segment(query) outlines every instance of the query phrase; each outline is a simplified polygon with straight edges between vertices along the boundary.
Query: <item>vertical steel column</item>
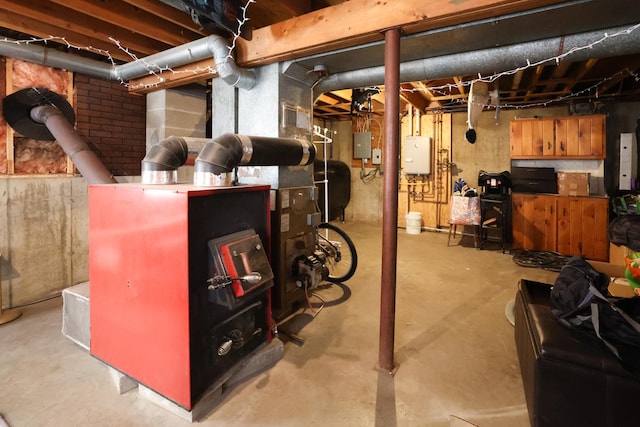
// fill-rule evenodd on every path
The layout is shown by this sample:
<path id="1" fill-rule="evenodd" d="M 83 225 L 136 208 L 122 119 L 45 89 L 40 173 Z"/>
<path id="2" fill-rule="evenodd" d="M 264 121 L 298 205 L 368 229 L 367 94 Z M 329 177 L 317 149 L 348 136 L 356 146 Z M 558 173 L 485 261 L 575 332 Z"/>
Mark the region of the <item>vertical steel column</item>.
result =
<path id="1" fill-rule="evenodd" d="M 396 295 L 397 237 L 398 203 L 398 165 L 399 143 L 399 94 L 400 84 L 399 80 L 400 68 L 399 56 L 400 46 L 400 31 L 397 27 L 385 31 L 385 105 L 384 120 L 385 126 L 384 157 L 385 171 L 383 185 L 383 221 L 382 254 L 381 299 L 380 326 L 380 343 L 378 368 L 391 373 L 395 372 L 394 353 L 395 311 Z"/>

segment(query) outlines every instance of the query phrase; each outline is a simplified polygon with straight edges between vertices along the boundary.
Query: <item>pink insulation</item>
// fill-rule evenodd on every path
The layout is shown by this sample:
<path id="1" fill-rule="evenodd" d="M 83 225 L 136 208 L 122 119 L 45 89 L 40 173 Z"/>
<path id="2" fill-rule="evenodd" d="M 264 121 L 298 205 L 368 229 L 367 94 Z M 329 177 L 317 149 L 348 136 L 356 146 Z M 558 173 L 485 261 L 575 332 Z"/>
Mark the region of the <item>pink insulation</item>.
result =
<path id="1" fill-rule="evenodd" d="M 66 173 L 66 156 L 60 145 L 55 141 L 38 141 L 20 137 L 14 139 L 14 169 L 16 174 L 61 174 Z"/>
<path id="2" fill-rule="evenodd" d="M 51 68 L 32 63 L 17 60 L 13 60 L 13 73 L 12 80 L 15 91 L 26 88 L 33 87 L 45 87 L 63 96 L 67 95 L 67 91 L 69 86 L 69 75 L 65 70 Z"/>
<path id="3" fill-rule="evenodd" d="M 14 132 L 13 145 L 13 166 L 15 174 L 62 174 L 67 173 L 67 158 L 64 152 L 57 142 L 39 141 L 25 138 Z M 12 60 L 12 74 L 8 79 L 12 84 L 14 91 L 32 87 L 45 87 L 61 95 L 69 97 L 68 92 L 72 76 L 69 72 L 19 60 Z M 9 174 L 9 163 L 7 159 L 7 137 L 6 133 L 7 125 L 4 119 L 0 116 L 0 174 Z"/>

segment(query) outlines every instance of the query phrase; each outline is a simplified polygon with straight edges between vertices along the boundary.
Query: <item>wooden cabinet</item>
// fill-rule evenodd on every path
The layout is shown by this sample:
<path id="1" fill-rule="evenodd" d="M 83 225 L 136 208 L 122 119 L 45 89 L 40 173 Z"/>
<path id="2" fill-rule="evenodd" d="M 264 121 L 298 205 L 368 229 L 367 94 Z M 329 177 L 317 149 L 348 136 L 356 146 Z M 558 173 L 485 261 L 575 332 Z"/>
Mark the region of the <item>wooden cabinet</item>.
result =
<path id="1" fill-rule="evenodd" d="M 567 197 L 551 195 L 533 194 L 512 194 L 513 205 L 512 228 L 514 249 L 522 249 L 540 251 L 555 251 L 567 256 L 581 255 L 588 259 L 603 261 L 607 261 L 609 244 L 607 236 L 608 218 L 608 199 L 597 197 Z"/>
<path id="2" fill-rule="evenodd" d="M 606 154 L 605 147 L 606 140 L 605 135 L 605 115 L 591 115 L 589 116 L 575 116 L 555 118 L 527 119 L 511 120 L 510 125 L 510 154 L 512 159 L 560 159 L 564 158 L 579 159 L 604 159 Z"/>
<path id="3" fill-rule="evenodd" d="M 555 251 L 557 245 L 556 234 L 556 225 L 557 221 L 556 208 L 556 197 L 536 194 L 520 194 L 514 193 L 512 196 L 513 207 L 512 214 L 512 225 L 513 247 L 517 249 L 521 249 L 545 251 Z"/>

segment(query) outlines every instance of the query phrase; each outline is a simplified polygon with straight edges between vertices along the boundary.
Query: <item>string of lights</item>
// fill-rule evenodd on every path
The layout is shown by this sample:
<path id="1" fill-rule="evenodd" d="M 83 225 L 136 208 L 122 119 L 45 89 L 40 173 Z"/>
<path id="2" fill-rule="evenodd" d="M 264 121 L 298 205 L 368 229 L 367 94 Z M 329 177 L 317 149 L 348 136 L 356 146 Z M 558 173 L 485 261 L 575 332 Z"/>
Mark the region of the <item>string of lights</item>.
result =
<path id="1" fill-rule="evenodd" d="M 611 34 L 604 32 L 602 37 L 586 45 L 573 47 L 567 51 L 551 57 L 534 62 L 527 59 L 526 64 L 512 69 L 485 76 L 479 74 L 477 78 L 444 84 L 440 86 L 405 88 L 401 88 L 401 92 L 420 92 L 427 91 L 440 96 L 449 96 L 460 91 L 460 87 L 469 87 L 476 81 L 492 83 L 504 76 L 510 76 L 534 67 L 538 67 L 553 62 L 557 64 L 571 55 L 582 50 L 590 49 L 608 40 L 637 31 L 640 27 L 640 22 L 624 30 Z M 215 74 L 216 70 L 212 67 L 198 67 L 176 70 L 169 67 L 147 62 L 145 58 L 140 58 L 117 40 L 110 37 L 109 39 L 115 47 L 126 54 L 134 61 L 142 61 L 149 74 L 156 76 L 158 82 L 132 85 L 128 82 L 120 79 L 120 83 L 133 89 L 148 88 L 157 86 L 167 80 L 161 75 L 168 72 L 174 74 L 185 73 L 196 74 Z M 509 108 L 518 109 L 536 107 L 543 107 L 572 98 L 576 98 L 589 93 L 594 93 L 597 98 L 599 87 L 612 80 L 624 76 L 632 76 L 636 81 L 640 81 L 640 76 L 627 68 L 625 68 L 603 79 L 587 88 L 560 96 L 551 100 L 526 104 L 501 104 L 499 108 Z M 107 58 L 113 67 L 117 67 L 117 61 L 109 51 L 89 46 L 77 46 L 69 42 L 64 36 L 50 36 L 45 38 L 32 38 L 20 40 L 4 38 L 0 42 L 20 44 L 41 43 L 46 44 L 53 42 L 64 45 L 69 49 L 81 50 L 98 54 Z M 233 52 L 242 29 L 250 20 L 247 13 L 250 5 L 256 3 L 256 0 L 248 0 L 242 8 L 242 17 L 237 19 L 239 29 L 234 33 L 229 46 L 228 58 L 233 59 Z M 461 98 L 452 102 L 466 104 L 466 99 Z M 497 108 L 493 105 L 485 105 L 489 108 Z"/>
<path id="2" fill-rule="evenodd" d="M 513 75 L 528 69 L 541 66 L 553 62 L 557 64 L 567 57 L 582 50 L 591 49 L 607 40 L 632 33 L 640 28 L 640 22 L 624 30 L 611 34 L 604 32 L 602 37 L 590 43 L 583 46 L 576 46 L 556 56 L 540 60 L 532 63 L 528 58 L 525 65 L 509 70 L 492 74 L 484 77 L 480 75 L 475 79 L 460 81 L 456 83 L 448 83 L 443 85 L 437 86 L 410 88 L 401 88 L 401 92 L 419 92 L 428 91 L 443 96 L 451 96 L 454 92 L 459 92 L 460 87 L 470 87 L 473 82 L 479 81 L 489 83 L 497 81 L 500 77 Z M 508 108 L 519 109 L 537 107 L 545 107 L 553 103 L 557 103 L 595 91 L 604 84 L 622 75 L 632 76 L 636 81 L 640 81 L 640 76 L 629 69 L 625 68 L 607 77 L 587 88 L 561 96 L 549 101 L 531 103 L 527 104 L 501 104 L 499 108 Z M 466 103 L 465 99 L 459 99 L 452 102 L 461 104 Z M 484 106 L 490 109 L 499 107 L 494 105 L 489 104 Z"/>
<path id="3" fill-rule="evenodd" d="M 233 34 L 232 40 L 230 44 L 229 49 L 228 59 L 233 59 L 232 53 L 235 49 L 237 40 L 240 37 L 241 31 L 244 26 L 250 19 L 247 14 L 248 8 L 252 4 L 257 2 L 254 0 L 247 0 L 247 3 L 241 7 L 242 11 L 242 18 L 237 18 L 238 25 L 238 29 L 234 35 Z"/>
<path id="4" fill-rule="evenodd" d="M 199 66 L 194 68 L 175 70 L 170 67 L 148 62 L 145 58 L 140 58 L 127 47 L 122 45 L 120 41 L 110 36 L 109 39 L 117 49 L 123 52 L 134 61 L 139 61 L 143 63 L 149 74 L 155 76 L 158 80 L 154 83 L 146 83 L 134 85 L 118 77 L 119 83 L 131 89 L 146 89 L 158 86 L 167 80 L 161 74 L 169 71 L 171 74 L 216 74 L 216 69 L 210 66 L 204 67 Z M 64 36 L 52 36 L 40 38 L 32 37 L 28 39 L 16 40 L 10 39 L 5 37 L 0 39 L 0 43 L 27 44 L 33 44 L 35 43 L 47 45 L 51 42 L 60 44 L 71 50 L 85 51 L 97 54 L 106 58 L 109 63 L 115 68 L 118 64 L 116 60 L 108 50 L 101 49 L 90 46 L 77 46 L 68 41 Z M 243 28 L 250 20 L 248 13 L 248 9 L 250 5 L 256 3 L 256 0 L 247 0 L 246 4 L 241 7 L 242 13 L 242 17 L 237 19 L 238 26 L 237 30 L 233 35 L 228 50 L 227 59 L 233 59 L 233 52 L 235 49 L 237 40 L 240 36 Z"/>

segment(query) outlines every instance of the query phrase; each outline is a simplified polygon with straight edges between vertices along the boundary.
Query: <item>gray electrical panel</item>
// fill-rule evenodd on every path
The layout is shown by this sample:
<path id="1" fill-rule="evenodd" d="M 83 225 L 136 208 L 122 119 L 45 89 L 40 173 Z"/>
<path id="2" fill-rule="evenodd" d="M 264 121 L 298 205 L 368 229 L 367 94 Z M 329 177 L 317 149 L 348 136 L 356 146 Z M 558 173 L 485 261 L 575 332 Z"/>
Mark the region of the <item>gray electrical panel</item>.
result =
<path id="1" fill-rule="evenodd" d="M 406 136 L 404 142 L 404 164 L 403 168 L 405 174 L 429 175 L 431 171 L 431 137 L 419 136 Z"/>
<path id="2" fill-rule="evenodd" d="M 371 159 L 372 155 L 371 148 L 371 143 L 372 137 L 371 132 L 354 132 L 354 151 L 353 158 L 360 159 Z"/>

